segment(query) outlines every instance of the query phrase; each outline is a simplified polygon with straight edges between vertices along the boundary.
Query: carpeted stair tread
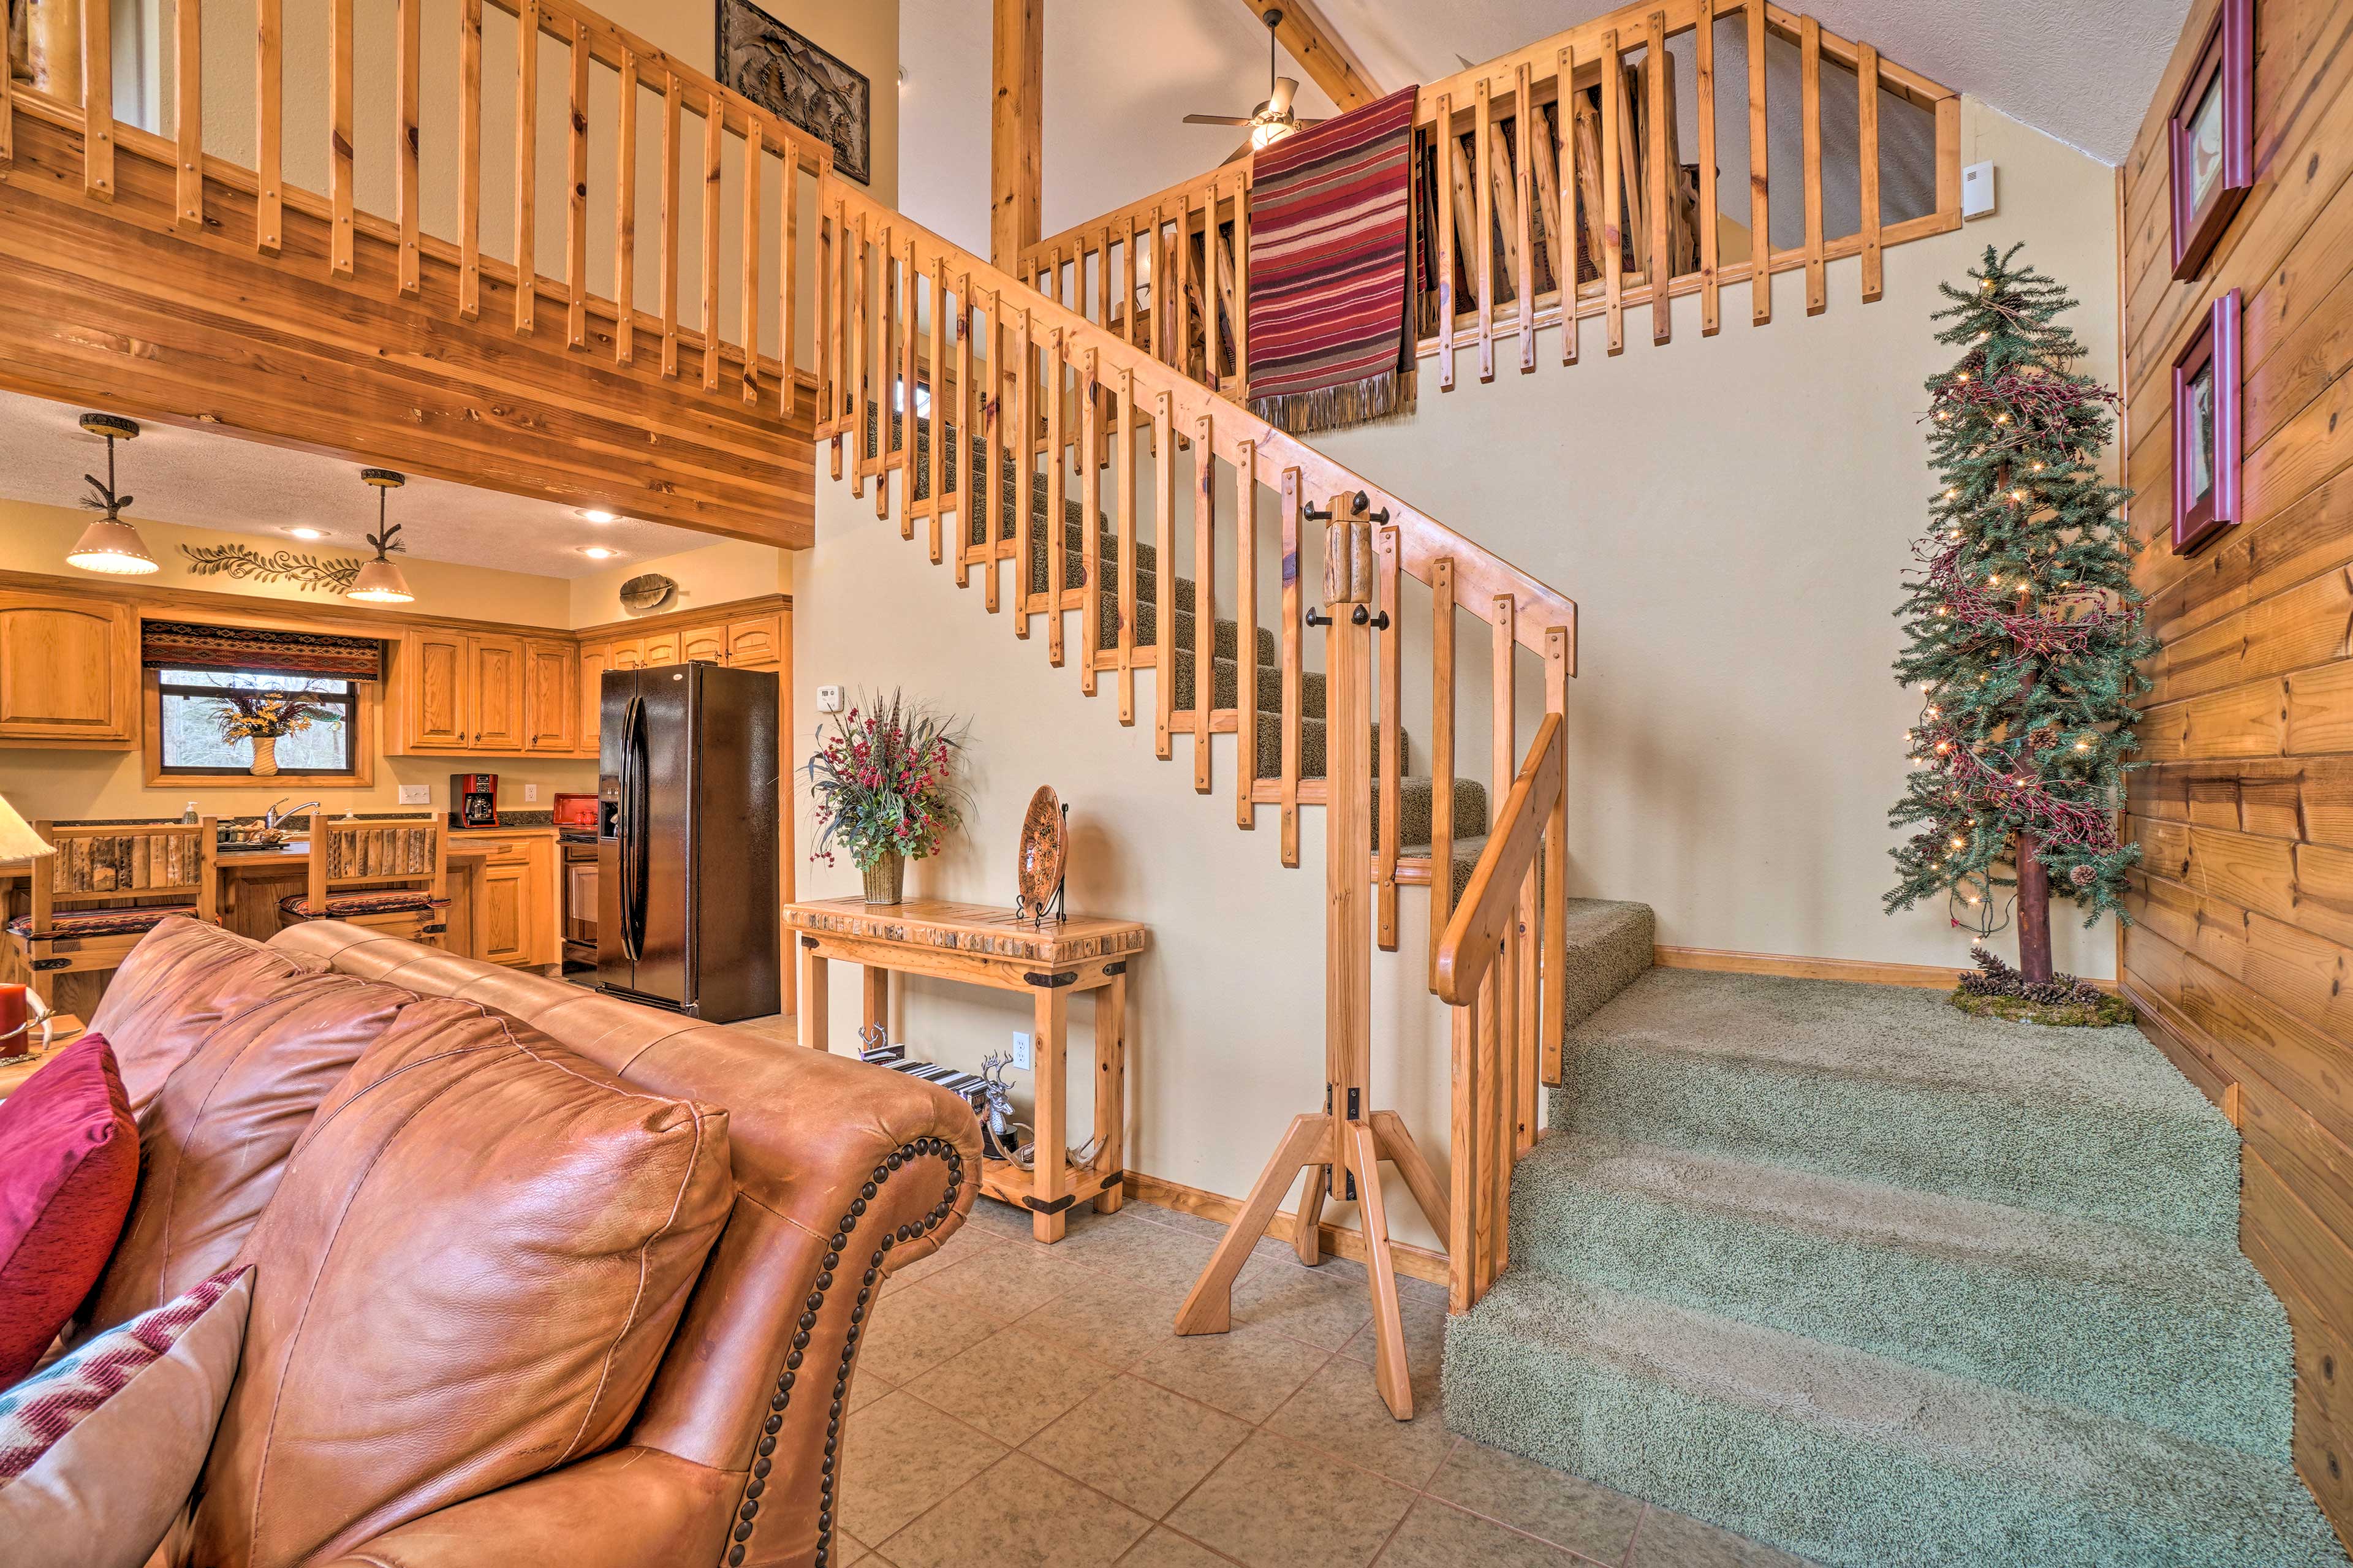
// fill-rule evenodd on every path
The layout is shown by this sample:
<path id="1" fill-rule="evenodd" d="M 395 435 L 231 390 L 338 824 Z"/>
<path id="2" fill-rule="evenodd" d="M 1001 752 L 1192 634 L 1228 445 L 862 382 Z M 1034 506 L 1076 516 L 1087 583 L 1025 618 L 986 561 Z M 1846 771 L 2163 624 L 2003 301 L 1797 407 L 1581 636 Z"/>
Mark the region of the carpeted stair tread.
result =
<path id="1" fill-rule="evenodd" d="M 1231 709 L 1239 707 L 1240 663 L 1233 656 L 1213 656 L 1212 709 Z M 1177 709 L 1191 709 L 1197 656 L 1191 647 L 1180 645 L 1174 651 L 1175 680 L 1173 700 Z M 1278 665 L 1262 661 L 1257 667 L 1258 708 L 1262 715 L 1282 710 L 1282 672 Z M 1301 710 L 1303 718 L 1322 719 L 1325 713 L 1326 683 L 1323 672 L 1301 671 Z M 1233 622 L 1217 622 L 1219 644 L 1230 646 Z"/>
<path id="2" fill-rule="evenodd" d="M 1957 1197 L 1600 1137 L 1556 1133 L 1543 1140 L 1514 1172 L 1513 1255 L 1535 1271 L 1883 1354 L 2278 1459 L 2287 1458 L 2291 1414 L 2264 1386 L 2292 1354 L 2285 1315 L 2236 1247 L 2203 1247 L 2147 1231 Z"/>
<path id="3" fill-rule="evenodd" d="M 1555 1092 L 1550 1126 L 2103 1220 L 2231 1245 L 2236 1227 L 2237 1140 L 2220 1114 L 2135 1028 L 2052 1029 L 1961 1015 L 1935 991 L 1680 970 L 1651 972 L 1566 1039 L 1567 1087 Z"/>
<path id="4" fill-rule="evenodd" d="M 1514 1268 L 1472 1310 L 1448 1322 L 1444 1406 L 1455 1430 L 1830 1564 L 2080 1565 L 2084 1568 L 2311 1568 L 2345 1562 L 2332 1533 L 2289 1466 L 1870 1353 Z"/>
<path id="5" fill-rule="evenodd" d="M 1108 593 L 1098 595 L 1097 647 L 1108 649 L 1117 647 L 1118 602 L 1115 594 Z M 1156 639 L 1157 608 L 1150 600 L 1139 598 L 1136 606 L 1135 647 L 1151 647 Z M 1175 650 L 1189 658 L 1195 645 L 1194 619 L 1189 608 L 1177 608 L 1173 615 L 1172 639 Z M 1231 620 L 1220 619 L 1213 623 L 1213 658 L 1238 658 L 1238 625 Z M 1274 668 L 1280 653 L 1272 629 L 1261 626 L 1256 632 L 1261 669 Z"/>

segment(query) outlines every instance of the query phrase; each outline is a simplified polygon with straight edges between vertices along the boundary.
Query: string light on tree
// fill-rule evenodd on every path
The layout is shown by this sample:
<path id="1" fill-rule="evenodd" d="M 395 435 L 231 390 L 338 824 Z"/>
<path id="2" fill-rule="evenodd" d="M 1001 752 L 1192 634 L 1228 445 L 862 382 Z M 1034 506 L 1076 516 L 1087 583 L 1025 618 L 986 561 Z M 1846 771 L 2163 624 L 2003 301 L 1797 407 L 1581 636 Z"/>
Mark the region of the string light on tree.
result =
<path id="1" fill-rule="evenodd" d="M 2138 846 L 2118 839 L 2115 817 L 2146 680 L 2136 667 L 2157 651 L 2129 574 L 2134 545 L 2117 512 L 2126 492 L 2100 479 L 2088 465 L 2113 437 L 2115 395 L 2076 370 L 2083 348 L 2058 319 L 2074 304 L 2054 280 L 2017 262 L 2017 247 L 2000 256 L 1989 247 L 1968 289 L 1947 285 L 1938 341 L 1960 350 L 1959 363 L 1930 381 L 1929 444 L 1940 483 L 1899 614 L 1910 640 L 1895 673 L 1922 692 L 1923 714 L 1905 739 L 1912 770 L 1890 823 L 1913 832 L 1893 850 L 1899 879 L 1884 900 L 1891 912 L 1941 895 L 1955 923 L 1981 939 L 2008 923 L 2005 895 L 2014 889 L 2022 973 L 2031 984 L 2051 978 L 2049 905 L 2052 893 L 2078 903 L 2090 921 L 2121 908 L 2126 869 L 2139 858 Z"/>

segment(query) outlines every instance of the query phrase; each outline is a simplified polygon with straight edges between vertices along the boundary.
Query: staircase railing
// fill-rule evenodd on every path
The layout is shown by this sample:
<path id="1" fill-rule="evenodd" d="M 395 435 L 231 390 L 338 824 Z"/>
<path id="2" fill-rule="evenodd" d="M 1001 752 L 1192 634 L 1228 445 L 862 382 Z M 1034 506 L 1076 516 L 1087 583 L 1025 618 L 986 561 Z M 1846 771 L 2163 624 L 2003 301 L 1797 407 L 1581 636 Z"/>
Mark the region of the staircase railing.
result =
<path id="1" fill-rule="evenodd" d="M 1330 689 L 1328 746 L 1365 744 L 1343 716 L 1371 714 L 1377 809 L 1367 868 L 1375 890 L 1373 939 L 1383 951 L 1399 947 L 1398 888 L 1428 887 L 1432 985 L 1452 907 L 1459 612 L 1488 626 L 1493 780 L 1512 778 L 1517 763 L 1517 653 L 1528 649 L 1544 671 L 1545 754 L 1556 756 L 1567 682 L 1575 673 L 1577 605 L 1547 584 L 1116 335 L 830 175 L 818 183 L 818 435 L 856 494 L 873 479 L 878 516 L 899 496 L 902 538 L 924 521 L 933 561 L 952 563 L 962 584 L 978 572 L 989 610 L 1009 610 L 1017 637 L 1044 637 L 1050 664 L 1076 663 L 1084 691 L 1111 677 L 1124 723 L 1136 722 L 1134 672 L 1155 669 L 1156 752 L 1165 760 L 1189 735 L 1196 790 L 1213 790 L 1212 737 L 1233 734 L 1236 825 L 1252 828 L 1259 806 L 1279 809 L 1282 863 L 1299 865 L 1299 809 L 1333 803 L 1333 782 L 1303 770 L 1303 585 L 1315 580 L 1313 531 L 1322 524 L 1324 580 L 1362 571 L 1369 690 Z M 1519 918 L 1532 959 L 1514 971 L 1509 1003 L 1489 1010 L 1514 1060 L 1537 1061 L 1547 1018 L 1557 1040 L 1561 862 L 1539 911 L 1532 882 Z M 1430 853 L 1409 856 L 1400 846 L 1404 659 L 1409 646 L 1429 663 L 1433 820 Z M 1214 703 L 1220 496 L 1231 495 L 1235 701 Z M 1261 487 L 1275 492 L 1279 580 L 1261 581 Z M 1141 582 L 1139 458 L 1148 458 L 1155 559 L 1148 588 Z M 1191 540 L 1177 538 L 1178 454 L 1193 452 Z M 1269 597 L 1278 600 L 1281 632 L 1270 667 L 1253 635 Z M 1458 1235 L 1449 1240 L 1457 1296 L 1473 1300 L 1492 1279 L 1472 1280 Z M 1519 1104 L 1517 1147 L 1534 1134 L 1534 1083 Z M 1254 765 L 1266 724 L 1278 726 L 1270 777 Z M 1179 563 L 1193 569 L 1190 605 L 1174 596 Z M 1352 659 L 1320 673 L 1328 683 L 1351 681 Z M 1427 632 L 1409 636 L 1408 616 L 1426 603 Z M 1272 674 L 1272 702 L 1261 700 L 1261 674 Z M 1476 1182 L 1498 1179 L 1484 1154 Z M 1066 620 L 1082 612 L 1075 651 Z M 1008 603 L 999 563 L 1014 568 Z M 1429 590 L 1407 602 L 1407 579 Z"/>
<path id="2" fill-rule="evenodd" d="M 1959 227 L 1959 95 L 1801 15 L 1759 0 L 1638 2 L 1419 89 L 1417 112 L 1424 266 L 1418 328 L 1419 355 L 1436 358 L 1440 389 L 1453 390 L 1455 350 L 1475 345 L 1481 381 L 1493 378 L 1499 340 L 1512 346 L 1523 374 L 1536 370 L 1535 332 L 1560 324 L 1564 310 L 1605 320 L 1609 353 L 1623 349 L 1625 313 L 1649 305 L 1654 342 L 1670 340 L 1672 298 L 1699 295 L 1703 335 L 1719 331 L 1721 287 L 1767 273 L 1804 270 L 1807 314 L 1827 309 L 1826 263 L 1860 256 L 1863 301 L 1880 299 L 1883 249 Z M 1239 401 L 1248 395 L 1248 159 L 1176 184 L 1025 247 L 1012 270 L 1044 292 Z M 1894 199 L 1882 121 L 1915 112 L 1918 149 L 1933 160 L 1933 207 L 1885 216 Z M 1745 226 L 1720 201 L 1720 119 L 1746 146 Z M 1673 113 L 1678 54 L 1688 54 L 1694 82 L 1695 158 L 1684 163 Z M 1787 51 L 1794 58 L 1796 126 L 1775 121 L 1767 62 Z M 1803 241 L 1781 247 L 1770 244 L 1775 197 L 1803 212 Z M 1717 71 L 1718 26 L 1737 19 L 1743 74 L 1727 81 Z M 1772 182 L 1770 149 L 1776 132 L 1799 143 L 1793 190 Z M 1829 234 L 1828 201 L 1853 197 L 1853 232 Z M 1825 146 L 1825 124 L 1853 142 L 1851 163 Z M 1752 321 L 1771 320 L 1771 289 L 1753 289 Z M 1563 335 L 1562 363 L 1576 363 L 1577 335 Z"/>
<path id="3" fill-rule="evenodd" d="M 1510 1182 L 1515 1162 L 1535 1141 L 1539 1085 L 1562 1080 L 1563 1018 L 1558 984 L 1544 985 L 1538 999 L 1528 994 L 1536 978 L 1563 973 L 1566 857 L 1566 765 L 1561 715 L 1549 711 L 1541 721 L 1461 898 L 1438 942 L 1434 990 L 1452 1009 L 1451 1229 L 1460 1267 L 1450 1270 L 1450 1306 L 1458 1312 L 1479 1300 L 1508 1260 Z M 1534 1033 L 1522 1026 L 1531 1006 L 1540 1015 Z"/>

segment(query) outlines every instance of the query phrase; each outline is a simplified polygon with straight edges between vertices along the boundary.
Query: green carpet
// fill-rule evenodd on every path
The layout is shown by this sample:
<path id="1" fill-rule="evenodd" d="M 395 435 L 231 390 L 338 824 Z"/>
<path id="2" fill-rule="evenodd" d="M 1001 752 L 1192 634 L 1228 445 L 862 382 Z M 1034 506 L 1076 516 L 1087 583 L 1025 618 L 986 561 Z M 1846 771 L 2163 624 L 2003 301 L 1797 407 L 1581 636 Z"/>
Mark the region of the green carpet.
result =
<path id="1" fill-rule="evenodd" d="M 1654 969 L 1567 1036 L 1567 1087 L 1554 1093 L 1550 1133 L 1518 1168 L 1513 1194 L 1511 1268 L 1484 1302 L 1448 1326 L 1445 1414 L 1453 1429 L 1838 1568 L 1934 1563 L 1978 1568 L 2344 1564 L 2344 1553 L 2291 1467 L 2292 1364 L 2284 1314 L 2237 1247 L 2237 1134 L 2136 1029 L 2052 1031 L 1962 1016 L 1936 993 Z"/>

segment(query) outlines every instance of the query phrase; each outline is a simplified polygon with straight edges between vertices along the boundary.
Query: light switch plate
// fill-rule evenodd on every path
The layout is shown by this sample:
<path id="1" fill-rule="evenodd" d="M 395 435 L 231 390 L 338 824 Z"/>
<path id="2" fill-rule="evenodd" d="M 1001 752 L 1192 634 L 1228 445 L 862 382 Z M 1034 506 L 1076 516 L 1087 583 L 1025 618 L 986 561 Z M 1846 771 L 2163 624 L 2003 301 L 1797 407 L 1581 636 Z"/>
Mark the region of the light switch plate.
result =
<path id="1" fill-rule="evenodd" d="M 539 785 L 534 783 L 526 783 L 523 786 L 522 797 L 525 803 L 536 803 L 539 798 Z"/>
<path id="2" fill-rule="evenodd" d="M 1965 219 L 1990 216 L 1996 209 L 1996 165 L 1989 161 L 1967 165 L 1962 172 L 1961 209 Z"/>
<path id="3" fill-rule="evenodd" d="M 398 804 L 405 805 L 429 805 L 431 800 L 431 790 L 429 785 L 412 785 L 405 784 L 398 787 Z"/>
<path id="4" fill-rule="evenodd" d="M 1013 1066 L 1018 1070 L 1034 1070 L 1033 1037 L 1029 1033 L 1015 1032 L 1012 1037 L 1013 1046 Z"/>
<path id="5" fill-rule="evenodd" d="M 819 712 L 830 714 L 842 712 L 844 705 L 843 689 L 839 685 L 824 685 L 818 688 L 816 695 Z"/>

